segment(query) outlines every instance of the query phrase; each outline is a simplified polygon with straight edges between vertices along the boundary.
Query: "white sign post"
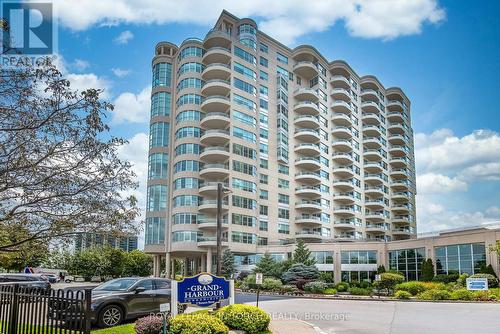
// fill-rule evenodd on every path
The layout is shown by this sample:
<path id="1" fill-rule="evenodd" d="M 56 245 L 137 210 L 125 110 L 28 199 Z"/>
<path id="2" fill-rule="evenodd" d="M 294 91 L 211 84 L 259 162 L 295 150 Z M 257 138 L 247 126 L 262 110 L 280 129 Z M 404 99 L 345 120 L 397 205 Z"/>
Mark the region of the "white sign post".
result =
<path id="1" fill-rule="evenodd" d="M 466 280 L 467 290 L 478 291 L 483 291 L 488 290 L 488 282 L 487 278 L 467 278 Z"/>
<path id="2" fill-rule="evenodd" d="M 260 285 L 262 285 L 263 281 L 263 274 L 261 273 L 256 273 L 255 276 L 256 283 L 257 287 L 257 291 L 256 306 L 258 307 L 260 291 Z"/>

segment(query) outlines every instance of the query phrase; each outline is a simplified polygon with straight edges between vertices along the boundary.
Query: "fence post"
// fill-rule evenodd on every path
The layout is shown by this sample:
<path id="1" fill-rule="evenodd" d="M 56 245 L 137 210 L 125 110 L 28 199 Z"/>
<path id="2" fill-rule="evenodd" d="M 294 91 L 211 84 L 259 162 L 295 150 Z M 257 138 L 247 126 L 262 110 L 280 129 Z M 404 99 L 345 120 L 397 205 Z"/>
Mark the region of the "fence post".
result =
<path id="1" fill-rule="evenodd" d="M 13 294 L 10 305 L 9 323 L 8 332 L 10 334 L 16 334 L 17 332 L 17 323 L 19 307 L 19 285 L 15 284 L 13 287 Z"/>
<path id="2" fill-rule="evenodd" d="M 85 316 L 84 322 L 85 320 L 84 327 L 84 334 L 90 334 L 91 328 L 91 317 L 92 313 L 91 306 L 91 296 L 92 290 L 90 289 L 85 289 L 85 307 L 84 318 Z"/>

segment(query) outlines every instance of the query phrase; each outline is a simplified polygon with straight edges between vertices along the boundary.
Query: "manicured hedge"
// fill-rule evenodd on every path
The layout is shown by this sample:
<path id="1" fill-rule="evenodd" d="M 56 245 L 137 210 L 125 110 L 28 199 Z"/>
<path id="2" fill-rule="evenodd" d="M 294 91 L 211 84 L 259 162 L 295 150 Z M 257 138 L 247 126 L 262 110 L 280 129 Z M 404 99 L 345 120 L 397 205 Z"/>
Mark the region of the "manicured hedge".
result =
<path id="1" fill-rule="evenodd" d="M 256 334 L 267 330 L 270 320 L 270 316 L 265 312 L 259 308 L 252 305 L 234 304 L 223 307 L 216 312 L 216 316 L 226 325 L 231 329 L 242 330 L 246 331 L 249 334 Z"/>
<path id="2" fill-rule="evenodd" d="M 400 299 L 406 300 L 411 298 L 412 296 L 413 295 L 409 292 L 402 290 L 395 292 L 395 298 Z"/>
<path id="3" fill-rule="evenodd" d="M 169 334 L 201 334 L 199 333 L 208 334 L 227 334 L 229 331 L 228 327 L 217 317 L 204 313 L 196 313 L 194 314 L 183 314 L 173 317 L 170 321 Z"/>

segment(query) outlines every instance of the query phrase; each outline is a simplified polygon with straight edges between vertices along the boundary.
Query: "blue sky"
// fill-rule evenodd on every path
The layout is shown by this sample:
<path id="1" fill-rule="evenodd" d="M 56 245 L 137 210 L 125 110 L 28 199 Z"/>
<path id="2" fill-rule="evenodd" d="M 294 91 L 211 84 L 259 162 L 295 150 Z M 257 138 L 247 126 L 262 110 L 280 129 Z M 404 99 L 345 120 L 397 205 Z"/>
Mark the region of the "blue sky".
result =
<path id="1" fill-rule="evenodd" d="M 344 59 L 361 75 L 374 74 L 387 86 L 400 86 L 412 100 L 412 122 L 415 134 L 418 190 L 417 204 L 419 231 L 428 231 L 477 224 L 500 219 L 500 118 L 495 80 L 500 73 L 500 25 L 497 15 L 500 5 L 498 1 L 463 1 L 407 0 L 402 1 L 380 0 L 323 0 L 312 3 L 304 1 L 276 1 L 271 5 L 263 0 L 242 4 L 231 1 L 178 2 L 153 0 L 139 7 L 135 1 L 119 0 L 81 1 L 58 0 L 57 4 L 59 19 L 59 54 L 66 73 L 75 87 L 98 86 L 106 89 L 106 97 L 117 105 L 109 120 L 113 134 L 130 140 L 130 144 L 122 150 L 122 156 L 134 162 L 141 186 L 137 194 L 142 201 L 145 191 L 150 75 L 150 65 L 155 43 L 164 40 L 178 44 L 188 37 L 203 37 L 224 8 L 241 17 L 249 16 L 255 19 L 263 31 L 291 46 L 311 44 L 317 47 L 328 60 Z"/>

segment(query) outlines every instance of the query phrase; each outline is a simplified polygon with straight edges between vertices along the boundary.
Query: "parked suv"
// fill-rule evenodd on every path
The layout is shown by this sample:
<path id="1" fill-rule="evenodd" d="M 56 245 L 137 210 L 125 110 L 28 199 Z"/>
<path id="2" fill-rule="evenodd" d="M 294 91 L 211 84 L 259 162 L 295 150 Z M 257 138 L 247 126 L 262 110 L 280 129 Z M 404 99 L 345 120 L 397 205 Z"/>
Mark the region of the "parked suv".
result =
<path id="1" fill-rule="evenodd" d="M 8 283 L 24 285 L 32 287 L 36 287 L 46 289 L 50 289 L 51 285 L 47 278 L 42 275 L 34 274 L 26 274 L 6 273 L 2 273 L 0 276 L 0 283 Z"/>

